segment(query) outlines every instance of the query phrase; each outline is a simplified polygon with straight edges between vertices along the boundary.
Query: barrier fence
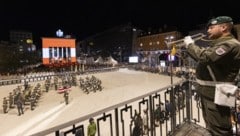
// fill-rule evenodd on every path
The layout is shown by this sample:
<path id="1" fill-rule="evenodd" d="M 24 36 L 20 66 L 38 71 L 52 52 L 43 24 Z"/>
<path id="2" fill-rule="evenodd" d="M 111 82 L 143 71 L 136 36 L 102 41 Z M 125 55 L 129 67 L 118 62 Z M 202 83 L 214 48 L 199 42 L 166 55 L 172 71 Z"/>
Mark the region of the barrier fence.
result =
<path id="1" fill-rule="evenodd" d="M 141 136 L 143 135 L 152 136 L 177 136 L 179 132 L 181 132 L 184 125 L 188 124 L 195 127 L 204 128 L 204 122 L 202 118 L 200 106 L 195 95 L 194 90 L 192 90 L 192 83 L 195 81 L 189 80 L 183 80 L 179 82 L 159 89 L 137 97 L 100 110 L 98 111 L 58 125 L 32 134 L 33 136 L 46 135 L 53 135 L 57 136 L 64 135 L 64 136 L 73 135 L 86 136 L 87 134 L 88 120 L 93 117 L 96 121 L 97 127 L 97 136 L 133 136 L 135 132 L 139 132 Z M 100 72 L 105 72 L 109 71 L 118 70 L 118 68 L 106 68 L 104 69 L 97 69 L 89 71 L 81 72 L 55 73 L 51 75 L 34 77 L 20 78 L 21 79 L 1 80 L 0 85 L 6 85 L 17 84 L 26 82 L 32 82 L 45 80 L 49 78 L 63 74 L 86 74 Z"/>
<path id="2" fill-rule="evenodd" d="M 58 136 L 63 135 L 65 136 L 70 135 L 74 135 L 87 136 L 87 123 L 90 118 L 94 118 L 96 120 L 97 128 L 97 136 L 131 136 L 135 134 L 133 133 L 139 132 L 140 135 L 157 136 L 175 135 L 175 134 L 182 125 L 191 123 L 197 125 L 201 126 L 202 122 L 199 106 L 195 100 L 191 88 L 191 83 L 186 80 L 170 85 L 143 95 L 117 104 L 79 118 L 58 125 L 36 133 L 32 136 L 45 135 L 54 135 Z M 145 119 L 145 127 L 143 127 L 143 116 L 144 110 L 146 114 Z"/>
<path id="3" fill-rule="evenodd" d="M 24 84 L 26 82 L 31 83 L 29 82 L 43 81 L 48 79 L 52 79 L 55 76 L 68 75 L 76 74 L 78 75 L 83 74 L 87 74 L 99 72 L 105 72 L 109 71 L 118 70 L 119 68 L 115 67 L 117 68 L 107 68 L 97 69 L 87 70 L 83 72 L 76 72 L 72 71 L 62 72 L 58 72 L 52 73 L 52 72 L 48 74 L 40 75 L 30 75 L 19 77 L 20 78 L 10 79 L 0 80 L 0 86 L 6 85 L 19 84 Z"/>

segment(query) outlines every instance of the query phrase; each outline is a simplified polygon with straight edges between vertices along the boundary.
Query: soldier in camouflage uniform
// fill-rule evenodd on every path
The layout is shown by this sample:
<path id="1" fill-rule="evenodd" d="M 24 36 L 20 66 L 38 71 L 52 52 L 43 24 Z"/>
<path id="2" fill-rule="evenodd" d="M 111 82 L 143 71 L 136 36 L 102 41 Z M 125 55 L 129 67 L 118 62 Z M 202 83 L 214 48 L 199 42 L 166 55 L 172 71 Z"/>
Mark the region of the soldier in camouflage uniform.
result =
<path id="1" fill-rule="evenodd" d="M 196 78 L 197 83 L 196 88 L 197 93 L 200 94 L 203 115 L 207 128 L 212 135 L 217 136 L 232 136 L 232 125 L 230 119 L 231 112 L 230 107 L 218 105 L 214 103 L 215 92 L 215 88 L 216 84 L 223 83 L 229 83 L 234 84 L 234 81 L 238 74 L 240 66 L 240 43 L 235 38 L 231 32 L 233 27 L 233 22 L 231 17 L 225 16 L 220 16 L 210 20 L 208 24 L 208 38 L 212 40 L 210 46 L 206 48 L 197 46 L 193 40 L 189 35 L 184 38 L 185 47 L 189 55 L 199 63 L 196 69 Z"/>
<path id="2" fill-rule="evenodd" d="M 21 114 L 24 114 L 23 106 L 24 104 L 24 99 L 22 94 L 20 93 L 22 92 L 19 92 L 17 98 L 16 103 L 19 117 Z"/>
<path id="3" fill-rule="evenodd" d="M 50 79 L 46 79 L 48 80 L 45 80 L 45 86 L 46 92 L 48 92 L 51 84 L 51 80 Z"/>
<path id="4" fill-rule="evenodd" d="M 58 77 L 56 75 L 54 78 L 54 84 L 55 90 L 58 90 Z"/>
<path id="5" fill-rule="evenodd" d="M 69 94 L 68 90 L 65 90 L 64 93 L 64 97 L 66 105 L 69 103 Z"/>
<path id="6" fill-rule="evenodd" d="M 12 92 L 10 92 L 9 95 L 9 109 L 12 108 L 14 108 L 13 103 L 14 105 L 14 95 L 13 97 Z"/>
<path id="7" fill-rule="evenodd" d="M 7 113 L 8 111 L 7 112 L 8 104 L 6 97 L 4 97 L 3 100 L 3 113 Z"/>

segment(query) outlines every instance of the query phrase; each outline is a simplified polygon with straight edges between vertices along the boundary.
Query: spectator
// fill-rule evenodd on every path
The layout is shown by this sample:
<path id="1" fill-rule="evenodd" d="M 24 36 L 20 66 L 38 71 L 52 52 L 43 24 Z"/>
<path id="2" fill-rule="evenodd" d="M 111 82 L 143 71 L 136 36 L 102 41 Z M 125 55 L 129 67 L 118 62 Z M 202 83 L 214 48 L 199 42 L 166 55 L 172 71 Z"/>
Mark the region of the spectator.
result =
<path id="1" fill-rule="evenodd" d="M 90 118 L 89 121 L 88 129 L 87 134 L 87 136 L 95 136 L 96 132 L 96 123 L 95 123 L 93 118 Z"/>

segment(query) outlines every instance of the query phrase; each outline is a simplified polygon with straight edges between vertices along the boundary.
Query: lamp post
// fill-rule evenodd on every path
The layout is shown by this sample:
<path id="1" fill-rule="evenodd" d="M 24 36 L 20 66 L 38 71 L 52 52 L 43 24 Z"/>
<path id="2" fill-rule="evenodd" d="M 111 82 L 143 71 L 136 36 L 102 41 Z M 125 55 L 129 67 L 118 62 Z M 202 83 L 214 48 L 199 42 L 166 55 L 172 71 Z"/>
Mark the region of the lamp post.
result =
<path id="1" fill-rule="evenodd" d="M 170 68 L 170 74 L 171 80 L 171 84 L 173 84 L 173 76 L 172 78 L 173 74 L 173 62 L 172 64 L 173 58 L 175 56 L 171 55 L 171 53 L 168 55 L 168 60 Z M 168 41 L 166 42 L 171 42 L 174 38 L 175 37 L 171 35 L 169 37 L 168 35 L 165 39 Z M 171 52 L 171 48 L 170 51 Z"/>
<path id="2" fill-rule="evenodd" d="M 174 57 L 171 52 L 171 49 L 169 49 L 170 51 L 170 55 L 169 53 L 168 58 L 170 69 L 170 75 L 171 81 L 171 85 L 173 85 L 173 64 L 172 60 L 173 62 L 173 57 Z M 173 132 L 176 126 L 176 118 L 175 113 L 176 115 L 175 108 L 172 108 L 171 113 L 172 117 L 171 118 L 171 124 L 172 122 L 171 130 L 172 128 Z M 170 96 L 170 102 L 172 105 L 172 107 L 176 107 L 175 98 L 174 99 L 175 94 L 173 86 L 171 87 Z M 169 37 L 168 35 L 165 39 L 168 41 L 166 42 L 171 42 L 174 38 L 175 37 L 171 35 Z"/>

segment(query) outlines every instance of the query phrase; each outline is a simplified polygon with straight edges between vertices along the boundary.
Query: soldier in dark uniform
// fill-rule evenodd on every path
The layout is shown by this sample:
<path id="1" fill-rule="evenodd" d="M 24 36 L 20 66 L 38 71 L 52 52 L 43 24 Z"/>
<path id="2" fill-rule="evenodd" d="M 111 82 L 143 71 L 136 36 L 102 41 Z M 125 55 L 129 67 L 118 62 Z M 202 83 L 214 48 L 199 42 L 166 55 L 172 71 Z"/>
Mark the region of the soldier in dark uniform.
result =
<path id="1" fill-rule="evenodd" d="M 215 92 L 216 84 L 223 83 L 227 83 L 234 84 L 234 81 L 238 74 L 240 66 L 240 43 L 235 38 L 231 32 L 233 27 L 233 22 L 231 17 L 225 16 L 220 16 L 210 20 L 207 25 L 208 29 L 208 38 L 211 39 L 210 45 L 206 48 L 197 46 L 194 41 L 189 35 L 184 38 L 185 47 L 189 55 L 199 63 L 196 69 L 196 79 L 197 83 L 196 88 L 196 92 L 200 95 L 203 115 L 207 128 L 212 135 L 217 136 L 232 136 L 232 125 L 230 120 L 231 112 L 230 107 L 226 106 L 218 105 L 214 103 Z"/>
<path id="2" fill-rule="evenodd" d="M 28 87 L 28 83 L 25 79 L 24 84 L 24 89 L 26 90 Z"/>
<path id="3" fill-rule="evenodd" d="M 13 108 L 14 100 L 14 98 L 11 91 L 9 94 L 9 108 Z"/>
<path id="4" fill-rule="evenodd" d="M 45 80 L 45 86 L 46 92 L 48 92 L 50 87 L 51 81 L 52 80 L 49 79 Z"/>
<path id="5" fill-rule="evenodd" d="M 36 93 L 33 93 L 30 97 L 30 104 L 31 110 L 34 110 L 36 101 Z"/>
<path id="6" fill-rule="evenodd" d="M 16 103 L 18 111 L 18 115 L 21 116 L 19 115 L 24 114 L 23 108 L 24 100 L 22 99 L 24 99 L 21 93 L 20 91 L 17 97 Z"/>
<path id="7" fill-rule="evenodd" d="M 58 77 L 55 76 L 54 79 L 54 84 L 55 90 L 58 90 Z"/>
<path id="8" fill-rule="evenodd" d="M 3 113 L 7 113 L 8 111 L 7 112 L 8 104 L 6 97 L 4 97 L 3 100 Z"/>
<path id="9" fill-rule="evenodd" d="M 64 93 L 64 97 L 66 105 L 69 103 L 69 95 L 68 90 L 65 90 Z"/>

